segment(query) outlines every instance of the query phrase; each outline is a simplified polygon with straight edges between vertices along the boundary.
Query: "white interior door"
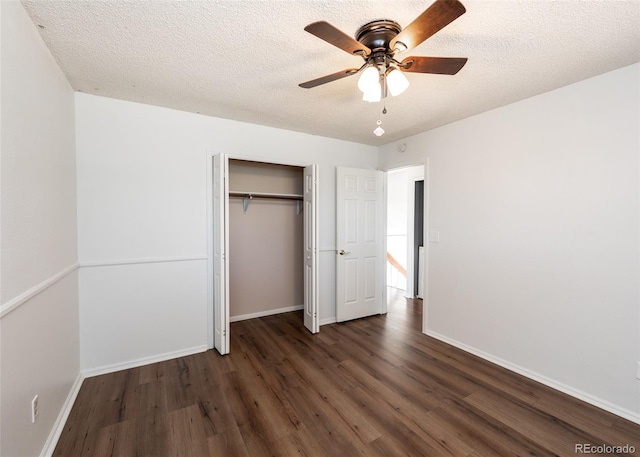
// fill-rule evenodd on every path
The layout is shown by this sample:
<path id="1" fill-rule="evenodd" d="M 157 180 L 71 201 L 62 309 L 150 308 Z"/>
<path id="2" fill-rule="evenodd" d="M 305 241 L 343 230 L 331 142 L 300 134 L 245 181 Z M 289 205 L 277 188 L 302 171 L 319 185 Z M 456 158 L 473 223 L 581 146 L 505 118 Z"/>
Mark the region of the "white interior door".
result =
<path id="1" fill-rule="evenodd" d="M 229 309 L 228 248 L 228 183 L 227 179 L 228 159 L 224 154 L 213 156 L 213 232 L 214 274 L 214 345 L 218 352 L 223 355 L 229 353 Z"/>
<path id="2" fill-rule="evenodd" d="M 304 207 L 303 211 L 304 217 L 304 266 L 305 270 L 304 279 L 304 325 L 311 333 L 315 333 L 319 332 L 318 313 L 318 243 L 317 236 L 318 232 L 317 201 L 317 165 L 311 165 L 304 168 L 304 192 L 303 190 Z"/>
<path id="3" fill-rule="evenodd" d="M 337 171 L 336 194 L 337 198 L 336 231 L 336 318 L 339 322 L 383 313 L 384 286 L 385 246 L 383 237 L 384 231 L 384 173 L 380 171 L 338 167 Z"/>

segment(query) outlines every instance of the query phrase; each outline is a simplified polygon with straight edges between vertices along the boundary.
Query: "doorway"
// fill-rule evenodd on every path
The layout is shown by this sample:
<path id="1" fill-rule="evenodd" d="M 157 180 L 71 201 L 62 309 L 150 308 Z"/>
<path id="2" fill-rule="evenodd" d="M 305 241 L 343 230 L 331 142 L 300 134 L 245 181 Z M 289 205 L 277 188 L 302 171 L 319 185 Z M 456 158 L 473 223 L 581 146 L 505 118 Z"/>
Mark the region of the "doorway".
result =
<path id="1" fill-rule="evenodd" d="M 412 297 L 423 298 L 424 294 L 424 271 L 425 267 L 424 238 L 424 180 L 416 180 L 414 183 L 414 221 L 413 240 L 414 268 Z"/>
<path id="2" fill-rule="evenodd" d="M 387 262 L 386 267 L 387 275 L 388 297 L 395 296 L 401 293 L 408 298 L 414 298 L 422 296 L 420 288 L 425 267 L 420 268 L 420 254 L 423 250 L 424 234 L 424 166 L 420 165 L 391 170 L 387 173 Z"/>

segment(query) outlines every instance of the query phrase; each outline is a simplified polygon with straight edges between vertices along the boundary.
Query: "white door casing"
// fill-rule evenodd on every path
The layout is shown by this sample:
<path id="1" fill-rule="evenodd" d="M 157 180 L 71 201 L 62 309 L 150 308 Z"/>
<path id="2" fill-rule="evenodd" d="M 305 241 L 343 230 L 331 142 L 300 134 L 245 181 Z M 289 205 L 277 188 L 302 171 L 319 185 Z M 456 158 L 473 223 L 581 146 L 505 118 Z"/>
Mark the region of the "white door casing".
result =
<path id="1" fill-rule="evenodd" d="M 385 264 L 384 219 L 384 175 L 382 171 L 337 167 L 336 196 L 336 317 L 338 322 L 384 313 L 384 268 Z"/>
<path id="2" fill-rule="evenodd" d="M 227 179 L 228 159 L 224 154 L 213 156 L 213 248 L 214 314 L 214 346 L 221 355 L 229 353 L 229 282 L 228 273 L 229 269 L 228 256 L 228 183 Z"/>
<path id="3" fill-rule="evenodd" d="M 303 211 L 304 221 L 304 266 L 305 270 L 304 277 L 304 326 L 312 333 L 317 333 L 319 329 L 318 306 L 318 275 L 319 271 L 318 264 L 318 233 L 317 176 L 317 165 L 305 166 L 303 183 L 304 187 L 303 192 L 304 207 Z"/>

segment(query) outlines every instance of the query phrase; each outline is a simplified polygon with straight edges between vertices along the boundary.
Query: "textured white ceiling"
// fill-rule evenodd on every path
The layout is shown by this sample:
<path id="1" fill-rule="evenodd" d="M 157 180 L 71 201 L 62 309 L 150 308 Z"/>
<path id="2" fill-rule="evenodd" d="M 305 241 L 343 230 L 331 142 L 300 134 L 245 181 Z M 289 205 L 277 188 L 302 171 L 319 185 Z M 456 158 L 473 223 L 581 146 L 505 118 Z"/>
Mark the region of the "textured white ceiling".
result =
<path id="1" fill-rule="evenodd" d="M 22 1 L 26 9 L 74 89 L 83 92 L 374 145 L 380 145 L 640 61 L 640 0 L 495 0 L 462 0 L 468 12 L 401 58 L 411 55 L 469 57 L 467 65 L 455 76 L 407 74 L 411 86 L 402 96 L 386 98 L 387 114 L 382 117 L 386 134 L 378 139 L 373 134 L 380 106 L 361 101 L 356 75 L 311 89 L 301 89 L 298 84 L 336 71 L 360 66 L 362 59 L 346 53 L 302 30 L 309 23 L 324 19 L 351 36 L 362 24 L 381 17 L 395 20 L 405 27 L 431 4 L 433 0 L 294 0 L 175 0 L 41 1 Z"/>

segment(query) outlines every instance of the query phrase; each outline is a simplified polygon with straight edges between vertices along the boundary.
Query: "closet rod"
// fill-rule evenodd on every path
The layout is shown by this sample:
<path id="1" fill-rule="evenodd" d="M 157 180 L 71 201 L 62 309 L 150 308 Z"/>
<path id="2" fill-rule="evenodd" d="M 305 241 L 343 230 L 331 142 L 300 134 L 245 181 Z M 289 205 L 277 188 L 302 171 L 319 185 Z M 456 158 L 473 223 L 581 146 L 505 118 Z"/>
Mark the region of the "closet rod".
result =
<path id="1" fill-rule="evenodd" d="M 297 202 L 296 209 L 296 214 L 300 214 L 302 211 L 302 207 L 301 203 L 303 200 L 303 195 L 295 194 L 274 193 L 252 192 L 237 192 L 229 191 L 229 197 L 234 197 L 243 198 L 243 213 L 246 214 L 250 200 L 254 198 L 277 199 L 295 200 Z"/>
<path id="2" fill-rule="evenodd" d="M 298 194 L 272 193 L 258 192 L 246 192 L 230 191 L 229 194 L 230 197 L 250 198 L 268 198 L 283 199 L 302 200 L 304 195 Z"/>

